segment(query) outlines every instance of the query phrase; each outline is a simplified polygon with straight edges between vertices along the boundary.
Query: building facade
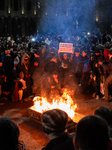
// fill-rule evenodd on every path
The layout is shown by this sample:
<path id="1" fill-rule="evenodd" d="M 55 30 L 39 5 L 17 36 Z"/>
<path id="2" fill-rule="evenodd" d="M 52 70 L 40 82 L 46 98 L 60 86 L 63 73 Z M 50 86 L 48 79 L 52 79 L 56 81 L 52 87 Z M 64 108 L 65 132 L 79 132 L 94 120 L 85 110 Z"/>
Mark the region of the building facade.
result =
<path id="1" fill-rule="evenodd" d="M 63 29 L 64 31 L 69 27 L 70 27 L 69 31 L 73 30 L 72 29 L 72 28 L 77 29 L 84 31 L 87 27 L 88 30 L 92 29 L 93 31 L 93 26 L 98 26 L 102 32 L 106 31 L 106 30 L 110 33 L 112 33 L 112 5 L 111 0 L 106 1 L 106 0 L 72 0 L 69 2 L 70 1 L 58 0 L 9 0 L 0 0 L 0 36 L 5 36 L 8 34 L 16 36 L 17 35 L 22 36 L 35 35 L 39 29 L 39 31 L 41 31 L 45 30 L 46 31 L 49 29 L 55 30 L 61 32 Z"/>
<path id="2" fill-rule="evenodd" d="M 106 1 L 108 0 L 96 0 L 96 22 L 98 26 L 103 33 L 105 32 L 109 32 L 107 33 L 112 34 L 112 10 L 111 12 L 112 8 L 112 1 L 110 0 Z"/>
<path id="3" fill-rule="evenodd" d="M 6 36 L 8 34 L 16 36 L 17 35 L 23 36 L 27 35 L 26 36 L 35 34 L 37 31 L 37 20 L 39 16 L 39 12 L 40 2 L 36 0 L 0 0 L 0 36 Z"/>

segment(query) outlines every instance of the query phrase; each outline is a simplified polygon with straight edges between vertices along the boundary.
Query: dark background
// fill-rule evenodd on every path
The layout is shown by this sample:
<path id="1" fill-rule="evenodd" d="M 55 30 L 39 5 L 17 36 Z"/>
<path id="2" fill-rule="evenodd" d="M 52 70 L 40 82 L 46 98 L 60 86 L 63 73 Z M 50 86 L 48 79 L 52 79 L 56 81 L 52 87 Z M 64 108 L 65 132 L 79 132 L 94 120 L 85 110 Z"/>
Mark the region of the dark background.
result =
<path id="1" fill-rule="evenodd" d="M 58 33 L 58 34 L 79 33 L 83 31 L 87 31 L 90 32 L 98 28 L 99 28 L 102 33 L 106 31 L 110 34 L 112 34 L 112 5 L 111 0 L 70 0 L 72 1 L 66 0 L 34 0 L 0 0 L 0 36 L 5 36 L 8 34 L 10 34 L 14 36 L 18 35 L 21 36 L 36 35 L 37 31 L 43 32 Z"/>

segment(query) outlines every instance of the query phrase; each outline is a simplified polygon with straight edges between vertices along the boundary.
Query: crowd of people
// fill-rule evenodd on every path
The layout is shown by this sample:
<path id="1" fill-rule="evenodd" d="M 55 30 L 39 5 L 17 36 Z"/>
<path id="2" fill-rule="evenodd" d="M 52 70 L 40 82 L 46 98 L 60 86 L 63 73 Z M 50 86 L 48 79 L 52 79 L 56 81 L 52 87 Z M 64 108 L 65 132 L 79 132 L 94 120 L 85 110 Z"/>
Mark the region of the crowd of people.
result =
<path id="1" fill-rule="evenodd" d="M 0 40 L 0 94 L 1 98 L 10 100 L 13 102 L 18 102 L 22 103 L 25 101 L 31 100 L 31 95 L 39 95 L 43 97 L 47 97 L 50 102 L 54 96 L 62 95 L 65 88 L 70 92 L 70 96 L 76 96 L 80 92 L 84 94 L 90 94 L 97 99 L 103 96 L 103 100 L 109 101 L 109 95 L 111 95 L 112 69 L 112 48 L 111 37 L 106 33 L 102 35 L 99 31 L 88 34 L 83 32 L 81 36 L 71 36 L 67 35 L 66 37 L 61 35 L 39 34 L 35 37 L 35 40 L 30 37 L 21 37 L 13 38 L 13 36 L 1 37 Z M 74 134 L 69 134 L 67 131 L 67 125 L 69 118 L 66 112 L 58 109 L 54 109 L 46 111 L 42 115 L 41 119 L 43 123 L 43 129 L 50 141 L 42 150 L 75 150 L 95 150 L 110 150 L 112 146 L 112 140 L 111 142 L 112 132 L 112 110 L 107 107 L 100 107 L 95 111 L 94 115 L 84 117 L 77 123 L 76 130 Z M 19 141 L 19 128 L 11 119 L 3 116 L 0 120 L 0 149 L 3 150 L 9 149 L 10 150 L 26 150 L 25 145 L 23 141 Z M 59 43 L 73 43 L 73 49 L 72 53 L 59 53 Z"/>
<path id="2" fill-rule="evenodd" d="M 87 116 L 81 119 L 76 125 L 75 132 L 71 134 L 69 134 L 67 130 L 68 116 L 64 111 L 57 109 L 48 110 L 42 114 L 43 129 L 50 141 L 42 150 L 67 150 L 81 150 L 92 150 L 96 149 L 98 150 L 100 149 L 107 150 L 111 149 L 112 145 L 111 137 L 112 119 L 112 111 L 109 107 L 103 106 L 102 106 L 95 110 L 95 111 L 94 115 Z"/>
<path id="3" fill-rule="evenodd" d="M 66 36 L 61 35 L 39 34 L 34 38 L 31 35 L 30 37 L 26 36 L 21 37 L 17 36 L 15 39 L 13 36 L 7 35 L 7 37 L 1 37 L 0 40 L 0 95 L 4 98 L 15 102 L 19 101 L 21 103 L 25 101 L 31 100 L 31 95 L 39 95 L 43 97 L 47 97 L 50 101 L 54 96 L 62 95 L 64 89 L 67 89 L 70 93 L 71 96 L 76 96 L 80 92 L 84 94 L 90 94 L 97 99 L 104 96 L 104 100 L 109 101 L 109 95 L 110 97 L 109 91 L 111 88 L 112 74 L 111 76 L 112 70 L 112 48 L 111 38 L 108 33 L 102 35 L 99 30 L 96 32 L 89 33 L 83 32 L 81 36 L 66 35 Z M 72 53 L 61 53 L 59 50 L 59 43 L 73 43 L 73 49 Z"/>
<path id="4" fill-rule="evenodd" d="M 112 111 L 109 107 L 103 106 L 102 106 L 95 110 L 94 115 L 92 115 L 86 116 L 79 121 L 74 127 L 76 131 L 69 134 L 67 129 L 67 125 L 70 120 L 67 113 L 62 110 L 58 109 L 53 109 L 45 111 L 42 115 L 41 118 L 43 125 L 43 130 L 46 135 L 49 139 L 49 143 L 41 150 L 91 150 L 95 150 L 93 149 L 100 150 L 111 150 L 112 148 Z M 24 141 L 20 141 L 19 136 L 19 129 L 16 123 L 11 120 L 11 119 L 7 117 L 3 117 L 1 118 L 0 119 L 0 149 L 3 150 L 8 150 L 6 149 L 13 150 L 26 150 L 27 147 L 27 143 L 24 144 Z"/>

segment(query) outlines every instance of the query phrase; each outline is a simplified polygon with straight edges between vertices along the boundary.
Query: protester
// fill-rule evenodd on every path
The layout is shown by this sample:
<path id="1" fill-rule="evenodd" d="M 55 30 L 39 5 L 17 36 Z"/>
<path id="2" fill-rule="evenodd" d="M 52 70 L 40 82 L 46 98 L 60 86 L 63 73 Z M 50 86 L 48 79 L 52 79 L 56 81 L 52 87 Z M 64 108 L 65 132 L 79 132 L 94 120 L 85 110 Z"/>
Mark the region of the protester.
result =
<path id="1" fill-rule="evenodd" d="M 62 58 L 60 58 L 59 63 L 59 75 L 62 89 L 63 87 L 64 89 L 64 82 L 66 79 L 66 77 L 69 71 L 70 72 L 72 67 L 72 63 L 73 65 L 71 58 L 69 58 L 67 53 L 63 53 L 65 54 L 62 54 Z"/>
<path id="2" fill-rule="evenodd" d="M 76 137 L 74 139 L 74 146 L 76 150 L 81 150 L 79 149 L 84 150 L 107 150 L 111 149 L 111 142 L 109 132 L 109 128 L 107 123 L 103 118 L 96 116 L 94 116 L 90 115 L 92 116 L 87 116 L 80 120 L 77 125 L 76 133 Z"/>
<path id="3" fill-rule="evenodd" d="M 26 83 L 26 82 L 27 81 L 23 80 L 24 76 L 23 71 L 22 73 L 21 71 L 19 75 L 20 79 L 18 83 L 18 94 L 19 98 L 18 99 L 20 103 L 23 103 L 23 93 L 26 88 L 27 88 Z"/>
<path id="4" fill-rule="evenodd" d="M 99 81 L 96 76 L 92 71 L 90 74 L 89 82 L 88 80 L 88 86 L 89 84 L 88 89 L 90 87 L 91 89 L 91 85 L 93 87 L 92 92 L 93 95 L 91 96 L 96 97 L 97 101 L 100 97 L 100 85 Z"/>
<path id="5" fill-rule="evenodd" d="M 102 81 L 102 76 L 104 75 L 102 71 L 104 65 L 107 67 L 106 72 L 106 76 L 105 81 L 110 73 L 108 66 L 110 63 L 110 59 L 108 59 L 109 54 L 111 50 L 109 50 L 111 46 L 111 41 L 110 37 L 106 33 L 104 37 L 107 39 L 106 43 L 103 46 L 103 40 L 101 39 L 101 35 L 99 31 L 93 32 L 88 35 L 86 32 L 83 32 L 82 36 L 78 35 L 70 35 L 68 34 L 64 36 L 57 34 L 58 35 L 51 34 L 41 33 L 43 34 L 38 33 L 36 37 L 36 41 L 32 41 L 32 36 L 22 37 L 16 38 L 16 40 L 11 36 L 10 38 L 6 37 L 2 37 L 0 43 L 0 60 L 3 64 L 3 72 L 7 78 L 3 77 L 3 82 L 6 78 L 6 82 L 3 83 L 3 86 L 7 99 L 9 94 L 12 100 L 15 89 L 14 80 L 18 80 L 19 74 L 22 71 L 24 74 L 24 79 L 26 83 L 27 88 L 23 91 L 23 96 L 26 101 L 32 93 L 37 95 L 42 92 L 36 86 L 41 88 L 43 86 L 41 82 L 44 76 L 44 80 L 47 73 L 47 77 L 52 76 L 52 72 L 57 71 L 58 77 L 59 82 L 61 86 L 61 90 L 66 87 L 71 87 L 69 82 L 70 78 L 69 74 L 72 74 L 72 82 L 73 82 L 71 90 L 75 91 L 77 86 L 77 89 L 81 90 L 82 94 L 91 94 L 90 89 L 88 85 L 89 80 L 91 76 L 91 70 L 93 73 L 95 77 L 96 75 L 96 79 L 98 86 L 98 93 L 96 96 L 98 100 L 101 96 L 100 89 L 100 84 Z M 73 53 L 61 53 L 58 51 L 60 42 L 66 42 L 73 43 Z M 102 55 L 106 61 L 101 65 L 99 60 Z M 10 61 L 7 61 L 7 58 L 10 58 Z M 47 38 L 50 42 L 46 42 Z M 25 55 L 28 57 L 24 59 Z M 93 86 L 93 93 L 95 88 Z M 25 59 L 29 60 L 25 62 Z M 37 75 L 38 79 L 35 79 Z M 14 65 L 11 65 L 11 61 L 12 63 Z M 36 92 L 36 88 L 37 90 L 39 92 Z M 100 41 L 100 44 L 97 42 Z M 68 76 L 68 81 L 67 79 Z"/>
<path id="6" fill-rule="evenodd" d="M 45 133 L 50 140 L 50 141 L 45 148 L 41 149 L 44 150 L 56 150 L 56 149 L 60 150 L 64 149 L 62 150 L 74 150 L 73 144 L 73 140 L 74 134 L 70 135 L 65 131 L 68 120 L 68 116 L 64 111 L 57 109 L 54 109 L 46 111 L 42 114 L 41 120 L 42 118 L 43 125 L 43 129 Z"/>
<path id="7" fill-rule="evenodd" d="M 21 63 L 19 68 L 20 72 L 22 71 L 24 75 L 24 76 L 23 80 L 24 79 L 26 83 L 26 89 L 25 89 L 23 94 L 24 100 L 25 101 L 31 100 L 30 99 L 30 97 L 29 97 L 31 93 L 31 88 L 30 90 L 31 86 L 31 76 L 30 69 L 31 71 L 31 66 L 29 62 L 29 58 L 28 54 L 25 53 L 22 58 Z"/>
<path id="8" fill-rule="evenodd" d="M 110 128 L 110 136 L 112 139 L 112 112 L 111 108 L 110 108 L 106 106 L 103 106 L 99 107 L 99 108 L 95 110 L 94 115 L 100 116 L 101 117 L 106 120 Z"/>
<path id="9" fill-rule="evenodd" d="M 81 63 L 81 58 L 80 49 L 76 47 L 74 52 L 73 61 L 73 67 L 75 75 L 75 76 L 77 79 L 79 86 L 81 85 L 81 77 L 82 73 L 81 66 L 80 61 Z"/>
<path id="10" fill-rule="evenodd" d="M 109 101 L 108 94 L 109 94 L 108 91 L 109 84 L 110 86 L 112 83 L 112 51 L 109 51 L 108 55 L 109 57 L 109 62 L 107 66 L 107 70 L 109 71 L 109 76 L 106 78 L 104 86 L 104 99 L 105 101 Z"/>
<path id="11" fill-rule="evenodd" d="M 12 91 L 13 86 L 12 88 L 13 85 L 13 75 L 12 71 L 14 67 L 14 63 L 12 59 L 10 54 L 10 50 L 6 50 L 5 53 L 6 55 L 3 62 L 4 70 L 6 78 L 6 84 L 7 84 L 6 88 L 7 94 L 5 95 L 9 95 L 10 99 L 11 101 L 12 99 L 11 97 Z"/>
<path id="12" fill-rule="evenodd" d="M 1 119 L 0 117 L 0 149 L 3 150 L 23 150 L 27 149 L 25 147 L 25 145 L 23 141 L 19 141 L 19 136 L 20 132 L 18 127 L 10 118 L 6 117 L 2 117 Z"/>

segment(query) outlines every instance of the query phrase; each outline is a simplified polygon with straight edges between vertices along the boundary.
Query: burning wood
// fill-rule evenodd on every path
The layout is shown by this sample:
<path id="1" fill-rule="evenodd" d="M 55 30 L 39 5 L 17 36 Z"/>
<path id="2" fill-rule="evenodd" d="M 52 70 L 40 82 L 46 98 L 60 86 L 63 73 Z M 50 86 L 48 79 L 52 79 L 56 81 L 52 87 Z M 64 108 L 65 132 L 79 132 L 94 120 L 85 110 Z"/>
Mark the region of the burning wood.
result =
<path id="1" fill-rule="evenodd" d="M 39 97 L 40 96 L 34 97 L 33 102 L 34 100 L 34 106 L 33 106 L 28 109 L 29 113 L 29 117 L 33 120 L 37 122 L 42 124 L 41 120 L 41 116 L 44 111 L 51 109 L 55 109 L 57 108 L 63 110 L 68 114 L 69 118 L 69 120 L 67 124 L 67 129 L 69 133 L 75 132 L 75 127 L 78 121 L 84 117 L 84 115 L 77 113 L 75 111 L 77 107 L 76 103 L 74 106 L 74 103 L 67 90 L 65 90 L 65 91 L 61 97 L 57 97 L 53 99 L 52 103 L 48 102 L 47 98 Z"/>
<path id="2" fill-rule="evenodd" d="M 75 105 L 72 99 L 67 92 L 66 90 L 61 97 L 57 97 L 52 100 L 52 103 L 49 103 L 47 99 L 47 98 L 40 97 L 36 96 L 38 97 L 34 97 L 33 102 L 34 100 L 34 106 L 32 108 L 33 110 L 39 112 L 39 113 L 43 113 L 45 111 L 50 109 L 54 109 L 57 108 L 65 111 L 72 120 L 74 120 L 75 115 L 75 111 L 77 107 L 76 103 Z"/>

